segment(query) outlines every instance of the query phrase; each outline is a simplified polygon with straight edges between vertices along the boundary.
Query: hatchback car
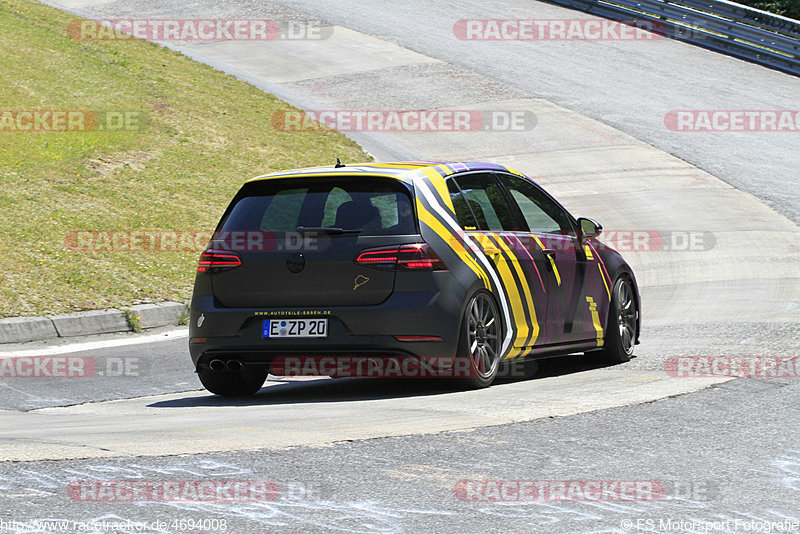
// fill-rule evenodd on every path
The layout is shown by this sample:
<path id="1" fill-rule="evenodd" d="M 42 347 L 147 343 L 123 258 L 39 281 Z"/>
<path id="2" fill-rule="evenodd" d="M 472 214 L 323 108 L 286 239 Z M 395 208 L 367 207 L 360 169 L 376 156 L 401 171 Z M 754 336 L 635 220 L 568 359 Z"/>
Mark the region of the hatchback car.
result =
<path id="1" fill-rule="evenodd" d="M 467 387 L 487 387 L 509 363 L 529 373 L 538 358 L 592 351 L 614 363 L 630 359 L 640 331 L 638 288 L 631 268 L 617 252 L 597 241 L 601 226 L 588 218 L 576 218 L 532 180 L 510 168 L 496 164 L 408 162 L 300 169 L 259 176 L 246 182 L 230 203 L 198 265 L 191 308 L 189 349 L 201 383 L 212 393 L 228 396 L 251 395 L 260 389 L 270 371 L 286 375 L 286 358 L 326 358 L 334 364 L 328 375 L 347 377 L 355 362 L 401 362 L 422 365 L 437 359 L 437 376 L 457 376 Z"/>

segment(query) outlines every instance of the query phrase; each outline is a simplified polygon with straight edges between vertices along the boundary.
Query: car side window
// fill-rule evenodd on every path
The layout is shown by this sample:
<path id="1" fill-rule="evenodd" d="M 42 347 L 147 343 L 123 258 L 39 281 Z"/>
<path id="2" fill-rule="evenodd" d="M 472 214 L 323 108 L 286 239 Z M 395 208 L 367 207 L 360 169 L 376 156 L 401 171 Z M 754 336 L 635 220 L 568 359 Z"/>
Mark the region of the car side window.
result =
<path id="1" fill-rule="evenodd" d="M 572 231 L 572 227 L 569 217 L 565 211 L 538 188 L 534 185 L 516 176 L 502 174 L 500 178 L 521 211 L 530 232 L 539 233 L 566 233 Z"/>
<path id="2" fill-rule="evenodd" d="M 492 231 L 514 230 L 515 225 L 515 218 L 508 205 L 502 190 L 491 173 L 471 173 L 470 174 L 460 175 L 452 179 L 460 190 L 464 201 L 460 208 L 463 212 L 465 206 L 479 230 Z M 454 201 L 454 207 L 459 210 Z M 467 228 L 463 223 L 462 227 Z"/>
<path id="3" fill-rule="evenodd" d="M 453 179 L 449 179 L 447 182 L 448 189 L 454 208 L 457 221 L 463 230 L 469 231 L 479 229 L 472 212 L 469 208 L 466 200 L 457 185 Z"/>

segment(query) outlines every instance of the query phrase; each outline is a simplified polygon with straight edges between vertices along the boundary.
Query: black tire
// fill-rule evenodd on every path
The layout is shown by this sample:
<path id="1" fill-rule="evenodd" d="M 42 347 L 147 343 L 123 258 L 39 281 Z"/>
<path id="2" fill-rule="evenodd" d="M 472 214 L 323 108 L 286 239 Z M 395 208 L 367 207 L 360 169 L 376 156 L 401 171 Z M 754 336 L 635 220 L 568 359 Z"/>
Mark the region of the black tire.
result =
<path id="1" fill-rule="evenodd" d="M 616 280 L 612 290 L 603 348 L 598 354 L 602 360 L 611 363 L 621 363 L 629 361 L 632 356 L 637 335 L 638 321 L 638 309 L 631 282 L 627 277 L 623 276 Z"/>
<path id="2" fill-rule="evenodd" d="M 461 327 L 458 347 L 456 356 L 459 361 L 458 370 L 469 369 L 469 376 L 459 378 L 461 385 L 471 389 L 485 388 L 492 384 L 496 377 L 501 363 L 502 331 L 502 322 L 493 296 L 488 291 L 480 291 L 471 297 L 465 309 Z"/>
<path id="3" fill-rule="evenodd" d="M 240 397 L 251 396 L 260 390 L 264 383 L 267 377 L 268 371 L 257 369 L 255 370 L 225 371 L 213 371 L 210 369 L 199 369 L 198 374 L 199 378 L 203 386 L 210 392 L 217 395 L 228 397 Z"/>

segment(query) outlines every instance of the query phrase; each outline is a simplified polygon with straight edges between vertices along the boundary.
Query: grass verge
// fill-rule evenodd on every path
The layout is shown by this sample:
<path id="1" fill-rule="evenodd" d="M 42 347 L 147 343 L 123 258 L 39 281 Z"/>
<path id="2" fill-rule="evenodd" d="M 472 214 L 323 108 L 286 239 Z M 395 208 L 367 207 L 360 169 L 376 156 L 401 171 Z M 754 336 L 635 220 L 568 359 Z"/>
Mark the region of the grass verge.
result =
<path id="1" fill-rule="evenodd" d="M 163 300 L 188 301 L 201 244 L 180 246 L 177 252 L 76 251 L 67 246 L 77 230 L 122 231 L 123 238 L 133 230 L 211 231 L 232 196 L 246 178 L 280 169 L 331 164 L 339 157 L 344 161 L 365 161 L 369 159 L 356 144 L 334 131 L 279 131 L 271 126 L 272 113 L 293 108 L 247 84 L 158 45 L 142 41 L 77 41 L 70 38 L 67 27 L 75 16 L 28 0 L 0 0 L 0 201 L 0 317 L 50 314 Z M 75 131 L 19 131 L 16 124 L 32 124 L 28 118 L 20 119 L 19 111 L 86 110 L 105 128 Z"/>

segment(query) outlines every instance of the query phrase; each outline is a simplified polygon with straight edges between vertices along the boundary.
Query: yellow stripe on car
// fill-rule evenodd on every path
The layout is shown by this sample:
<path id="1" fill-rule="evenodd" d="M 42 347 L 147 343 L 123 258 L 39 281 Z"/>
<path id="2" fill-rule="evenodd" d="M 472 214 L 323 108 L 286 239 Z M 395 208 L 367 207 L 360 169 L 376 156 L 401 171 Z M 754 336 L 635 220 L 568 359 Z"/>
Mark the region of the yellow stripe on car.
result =
<path id="1" fill-rule="evenodd" d="M 597 334 L 597 346 L 599 347 L 603 346 L 604 340 L 603 329 L 600 320 L 599 314 L 597 308 L 597 302 L 596 304 L 591 296 L 585 296 L 586 300 L 588 304 L 593 324 Z"/>
<path id="2" fill-rule="evenodd" d="M 455 211 L 450 194 L 445 183 L 442 175 L 433 168 L 429 167 L 422 170 L 422 173 L 427 177 L 445 206 L 455 214 Z M 446 173 L 450 172 L 444 165 L 437 166 L 443 169 Z"/>
<path id="3" fill-rule="evenodd" d="M 472 235 L 474 235 L 484 250 L 496 250 L 497 252 L 489 255 L 496 266 L 508 294 L 513 314 L 513 318 L 516 329 L 516 337 L 514 346 L 525 346 L 525 342 L 528 338 L 530 330 L 522 304 L 520 292 L 508 264 L 511 260 L 504 257 L 501 250 L 497 248 L 491 238 L 485 234 L 481 233 L 477 233 Z"/>
<path id="4" fill-rule="evenodd" d="M 530 325 L 532 325 L 531 338 L 524 346 L 530 346 L 534 345 L 539 335 L 540 329 L 529 284 L 524 272 L 518 261 L 513 261 L 512 263 L 517 273 L 523 292 L 529 313 Z M 508 256 L 513 256 L 513 253 L 503 239 L 499 238 L 497 241 Z"/>
<path id="5" fill-rule="evenodd" d="M 417 199 L 417 208 L 419 220 L 428 226 L 447 243 L 465 264 L 469 266 L 482 281 L 486 289 L 490 289 L 491 285 L 487 275 L 475 261 L 460 242 L 453 235 L 437 218 L 426 209 L 419 199 Z"/>
<path id="6" fill-rule="evenodd" d="M 597 266 L 600 272 L 600 276 L 603 281 L 604 286 L 606 290 L 609 300 L 611 299 L 609 286 L 607 281 L 606 280 L 605 274 L 600 263 L 597 263 Z"/>

